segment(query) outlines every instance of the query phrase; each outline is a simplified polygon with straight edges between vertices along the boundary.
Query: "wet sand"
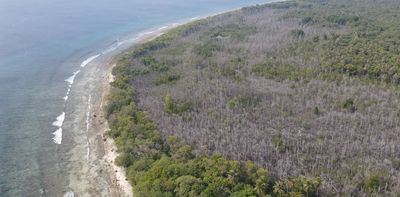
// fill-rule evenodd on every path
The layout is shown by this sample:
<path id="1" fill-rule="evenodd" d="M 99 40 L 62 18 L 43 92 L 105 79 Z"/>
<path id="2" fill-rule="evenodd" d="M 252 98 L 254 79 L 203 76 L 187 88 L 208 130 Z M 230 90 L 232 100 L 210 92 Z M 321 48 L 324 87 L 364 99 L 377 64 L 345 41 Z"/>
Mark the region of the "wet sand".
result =
<path id="1" fill-rule="evenodd" d="M 132 187 L 126 179 L 125 173 L 125 169 L 115 165 L 114 160 L 118 155 L 114 140 L 107 136 L 106 134 L 109 129 L 103 110 L 106 104 L 111 82 L 113 78 L 111 71 L 115 63 L 112 61 L 114 56 L 124 51 L 123 48 L 112 53 L 100 56 L 96 61 L 92 62 L 85 67 L 77 78 L 76 82 L 71 91 L 70 100 L 67 104 L 67 109 L 66 113 L 68 115 L 64 124 L 65 129 L 63 143 L 71 144 L 71 148 L 68 154 L 70 158 L 67 166 L 69 174 L 69 187 L 67 191 L 63 191 L 64 196 L 111 196 L 115 197 L 122 196 L 133 196 Z M 140 34 L 137 38 L 133 39 L 131 44 L 126 48 L 149 41 L 161 35 L 179 24 L 174 24 Z"/>
<path id="2" fill-rule="evenodd" d="M 76 83 L 71 91 L 70 100 L 67 104 L 67 109 L 66 113 L 70 115 L 66 119 L 65 123 L 66 131 L 72 131 L 65 134 L 66 141 L 73 146 L 69 152 L 70 161 L 68 166 L 69 178 L 69 191 L 63 191 L 64 196 L 98 196 L 129 197 L 133 196 L 132 187 L 127 180 L 125 174 L 125 169 L 115 165 L 114 160 L 118 155 L 114 140 L 106 135 L 109 128 L 103 111 L 113 78 L 111 71 L 115 64 L 112 58 L 136 45 L 147 42 L 163 34 L 176 27 L 193 21 L 199 19 L 221 14 L 226 12 L 222 12 L 202 17 L 193 18 L 180 23 L 175 23 L 141 33 L 127 40 L 124 46 L 110 53 L 103 54 L 95 61 L 90 63 L 82 69 L 81 75 L 78 76 Z"/>
<path id="3" fill-rule="evenodd" d="M 65 125 L 68 126 L 70 133 L 66 133 L 73 141 L 73 146 L 69 152 L 70 160 L 68 167 L 69 175 L 69 189 L 77 196 L 132 196 L 130 187 L 123 190 L 119 185 L 119 181 L 115 175 L 115 171 L 113 167 L 113 159 L 108 153 L 115 153 L 115 149 L 111 139 L 107 139 L 106 134 L 108 127 L 103 111 L 106 100 L 106 96 L 110 87 L 109 83 L 112 66 L 110 65 L 111 57 L 103 57 L 99 63 L 92 64 L 84 69 L 80 78 L 74 86 L 74 88 L 71 92 L 71 105 L 70 120 L 67 120 Z"/>

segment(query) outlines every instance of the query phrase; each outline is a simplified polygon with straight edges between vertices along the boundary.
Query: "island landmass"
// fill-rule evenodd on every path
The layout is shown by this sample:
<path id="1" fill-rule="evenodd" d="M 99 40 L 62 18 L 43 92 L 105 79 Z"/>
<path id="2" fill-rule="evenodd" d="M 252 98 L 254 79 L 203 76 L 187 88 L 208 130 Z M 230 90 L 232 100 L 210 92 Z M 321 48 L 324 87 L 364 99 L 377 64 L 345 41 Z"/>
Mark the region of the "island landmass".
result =
<path id="1" fill-rule="evenodd" d="M 114 139 L 119 152 L 114 163 L 126 169 L 126 178 L 132 186 L 135 196 L 379 196 L 390 196 L 400 193 L 400 162 L 399 158 L 400 98 L 398 91 L 400 79 L 399 26 L 400 3 L 394 0 L 336 1 L 293 0 L 289 1 L 253 6 L 188 23 L 172 29 L 153 39 L 128 50 L 117 57 L 105 112 L 110 128 L 107 134 Z"/>

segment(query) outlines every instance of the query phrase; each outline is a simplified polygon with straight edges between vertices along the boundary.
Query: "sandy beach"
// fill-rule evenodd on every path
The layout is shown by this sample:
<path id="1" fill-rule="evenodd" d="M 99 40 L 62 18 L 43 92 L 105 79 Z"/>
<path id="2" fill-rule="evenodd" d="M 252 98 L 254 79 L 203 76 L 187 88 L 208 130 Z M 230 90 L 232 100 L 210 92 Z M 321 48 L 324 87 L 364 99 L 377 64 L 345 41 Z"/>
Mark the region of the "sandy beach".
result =
<path id="1" fill-rule="evenodd" d="M 64 124 L 66 129 L 74 132 L 64 132 L 63 143 L 70 143 L 74 145 L 69 152 L 71 159 L 68 166 L 70 172 L 69 179 L 69 185 L 70 191 L 63 191 L 64 196 L 72 196 L 76 195 L 83 196 L 133 196 L 132 187 L 125 177 L 125 169 L 114 164 L 115 159 L 118 155 L 116 146 L 113 139 L 107 136 L 107 132 L 109 129 L 103 110 L 106 104 L 111 82 L 113 81 L 113 77 L 111 73 L 112 69 L 115 65 L 113 58 L 134 45 L 146 42 L 159 36 L 178 25 L 178 24 L 166 26 L 140 34 L 125 48 L 106 55 L 103 55 L 83 69 L 72 89 L 66 113 L 68 115 Z"/>
<path id="2" fill-rule="evenodd" d="M 86 189 L 86 191 L 94 192 L 95 188 L 104 188 L 103 183 L 107 183 L 110 189 L 97 189 L 96 193 L 102 196 L 123 196 L 129 197 L 133 196 L 132 187 L 126 178 L 125 169 L 114 164 L 115 159 L 118 155 L 117 149 L 113 139 L 107 136 L 107 132 L 109 129 L 103 110 L 106 104 L 109 91 L 111 87 L 109 83 L 113 81 L 114 77 L 111 73 L 112 68 L 117 64 L 113 61 L 113 57 L 135 46 L 152 40 L 174 28 L 197 20 L 229 12 L 234 10 L 231 10 L 212 14 L 206 16 L 193 18 L 179 23 L 174 23 L 150 30 L 140 34 L 132 40 L 128 47 L 115 53 L 104 59 L 95 67 L 94 67 L 88 72 L 98 77 L 87 76 L 88 79 L 93 79 L 90 83 L 95 86 L 91 98 L 91 112 L 88 139 L 90 150 L 97 154 L 90 154 L 89 159 L 93 164 L 91 167 L 93 172 L 101 172 L 94 180 L 92 185 L 96 186 L 91 189 Z M 82 188 L 82 185 L 75 185 L 74 188 Z M 90 197 L 93 193 L 85 193 Z M 79 179 L 77 176 L 72 179 Z"/>
<path id="3" fill-rule="evenodd" d="M 107 137 L 108 126 L 102 110 L 106 103 L 109 86 L 111 69 L 115 63 L 113 58 L 134 46 L 152 39 L 177 26 L 203 18 L 219 14 L 223 11 L 263 2 L 263 0 L 254 0 L 250 1 L 238 0 L 228 4 L 215 1 L 203 2 L 199 4 L 174 0 L 166 2 L 162 1 L 147 2 L 125 1 L 114 3 L 100 1 L 68 2 L 43 1 L 39 5 L 7 0 L 3 3 L 8 8 L 24 8 L 22 9 L 5 9 L 2 13 L 3 22 L 0 26 L 8 31 L 2 31 L 0 51 L 2 52 L 0 77 L 3 81 L 1 88 L 3 94 L 0 100 L 1 108 L 0 119 L 1 135 L 0 139 L 3 152 L 0 159 L 0 169 L 2 173 L 0 180 L 0 194 L 7 196 L 132 196 L 131 187 L 125 179 L 124 170 L 113 165 L 117 153 L 113 140 Z"/>
<path id="4" fill-rule="evenodd" d="M 114 76 L 111 73 L 112 68 L 117 65 L 113 62 L 109 62 L 105 69 L 108 70 L 108 75 L 106 79 L 101 83 L 103 95 L 102 94 L 100 105 L 95 106 L 93 110 L 93 114 L 101 114 L 97 121 L 93 121 L 93 126 L 96 130 L 101 131 L 96 138 L 103 138 L 97 142 L 100 150 L 104 150 L 104 154 L 103 159 L 108 165 L 114 173 L 113 181 L 111 182 L 116 186 L 116 190 L 119 196 L 125 196 L 129 197 L 133 196 L 132 187 L 126 178 L 125 172 L 126 172 L 124 168 L 118 166 L 114 164 L 115 158 L 119 155 L 116 151 L 116 146 L 113 139 L 107 136 L 106 132 L 109 128 L 106 120 L 104 116 L 104 105 L 106 105 L 107 100 L 107 96 L 111 87 L 110 88 L 110 83 L 114 80 Z M 177 26 L 176 23 L 175 25 L 167 26 L 162 27 L 148 34 L 139 38 L 135 44 L 139 44 L 147 42 L 163 34 L 169 30 Z"/>
<path id="5" fill-rule="evenodd" d="M 161 35 L 178 26 L 192 22 L 201 19 L 229 12 L 233 10 L 211 14 L 206 16 L 189 19 L 179 23 L 174 23 L 149 30 L 138 34 L 127 40 L 125 44 L 111 53 L 103 54 L 95 61 L 88 63 L 88 66 L 83 69 L 79 78 L 71 91 L 71 102 L 76 104 L 69 107 L 72 110 L 66 113 L 71 115 L 66 120 L 65 126 L 73 131 L 70 137 L 66 134 L 67 139 L 71 137 L 74 145 L 70 152 L 71 161 L 69 167 L 70 174 L 69 181 L 69 185 L 70 191 L 64 191 L 64 196 L 118 196 L 129 197 L 133 196 L 132 187 L 126 178 L 125 169 L 115 165 L 114 160 L 119 155 L 113 139 L 107 136 L 107 132 L 109 129 L 103 110 L 107 102 L 107 97 L 114 77 L 111 73 L 112 69 L 116 65 L 114 58 L 117 55 L 135 46 L 149 41 Z M 84 159 L 81 155 L 85 155 Z"/>

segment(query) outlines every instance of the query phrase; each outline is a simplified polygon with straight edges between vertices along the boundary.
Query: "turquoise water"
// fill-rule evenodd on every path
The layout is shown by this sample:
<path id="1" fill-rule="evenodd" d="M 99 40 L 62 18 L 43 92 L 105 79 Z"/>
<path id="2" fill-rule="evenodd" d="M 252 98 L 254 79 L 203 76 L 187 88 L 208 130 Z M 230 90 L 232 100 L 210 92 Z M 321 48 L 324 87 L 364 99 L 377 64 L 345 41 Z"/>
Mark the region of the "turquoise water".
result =
<path id="1" fill-rule="evenodd" d="M 73 144 L 58 141 L 53 134 L 58 128 L 57 123 L 53 124 L 62 111 L 65 102 L 64 98 L 69 87 L 66 81 L 81 64 L 90 57 L 102 52 L 111 46 L 118 46 L 118 42 L 129 35 L 146 31 L 149 28 L 161 26 L 186 19 L 249 5 L 268 2 L 268 0 L 154 0 L 149 1 L 139 0 L 84 0 L 80 1 L 62 0 L 0 0 L 0 151 L 0 196 L 39 196 L 50 187 L 63 190 L 65 186 L 62 180 L 66 175 L 60 172 L 60 162 L 69 159 L 60 157 L 58 153 L 64 150 L 62 146 L 73 146 Z"/>

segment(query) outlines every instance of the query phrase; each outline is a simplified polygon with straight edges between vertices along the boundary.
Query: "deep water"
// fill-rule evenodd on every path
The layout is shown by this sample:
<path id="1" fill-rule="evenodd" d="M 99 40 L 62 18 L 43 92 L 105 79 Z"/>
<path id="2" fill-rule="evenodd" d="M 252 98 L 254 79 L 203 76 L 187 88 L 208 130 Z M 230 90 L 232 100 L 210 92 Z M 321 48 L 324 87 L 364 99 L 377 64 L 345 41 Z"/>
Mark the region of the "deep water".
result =
<path id="1" fill-rule="evenodd" d="M 62 112 L 65 111 L 66 93 L 69 88 L 73 88 L 70 77 L 86 63 L 96 58 L 87 59 L 118 47 L 120 42 L 132 35 L 157 27 L 191 18 L 249 5 L 268 2 L 268 0 L 120 0 L 84 0 L 80 1 L 62 0 L 0 0 L 0 179 L 0 196 L 35 196 L 46 195 L 45 191 L 53 189 L 67 190 L 63 178 L 69 176 L 62 169 L 60 162 L 70 159 L 59 156 L 61 151 L 65 150 L 63 146 L 74 146 L 69 143 L 65 144 L 53 134 L 57 129 L 62 128 Z M 64 129 L 64 133 L 69 131 Z M 59 120 L 55 122 L 58 116 Z"/>

